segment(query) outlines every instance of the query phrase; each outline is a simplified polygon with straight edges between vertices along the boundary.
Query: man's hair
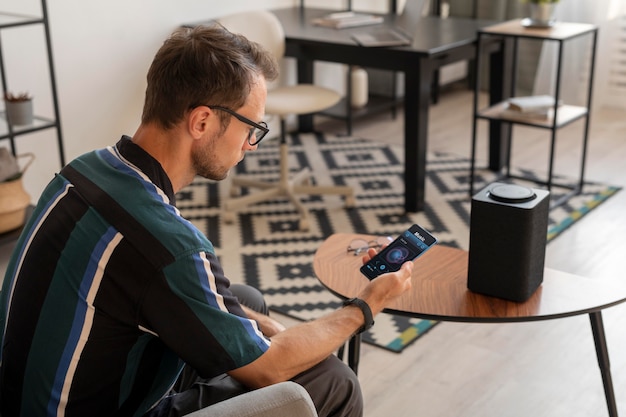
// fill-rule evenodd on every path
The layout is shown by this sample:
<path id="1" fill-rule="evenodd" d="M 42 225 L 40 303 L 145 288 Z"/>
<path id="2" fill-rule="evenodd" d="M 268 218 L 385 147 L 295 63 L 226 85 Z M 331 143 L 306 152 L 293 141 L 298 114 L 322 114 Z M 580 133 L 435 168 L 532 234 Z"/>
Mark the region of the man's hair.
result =
<path id="1" fill-rule="evenodd" d="M 218 23 L 209 25 L 201 25 L 191 28 L 182 28 L 174 32 L 164 43 L 155 56 L 147 75 L 147 86 L 142 119 L 142 123 L 156 122 L 164 129 L 170 129 L 183 119 L 188 111 L 200 105 L 216 105 L 236 109 L 244 105 L 257 76 L 262 76 L 268 81 L 272 81 L 278 77 L 278 65 L 272 54 L 260 45 L 247 39 L 241 35 L 231 33 Z M 227 114 L 219 111 L 223 126 L 230 120 Z"/>

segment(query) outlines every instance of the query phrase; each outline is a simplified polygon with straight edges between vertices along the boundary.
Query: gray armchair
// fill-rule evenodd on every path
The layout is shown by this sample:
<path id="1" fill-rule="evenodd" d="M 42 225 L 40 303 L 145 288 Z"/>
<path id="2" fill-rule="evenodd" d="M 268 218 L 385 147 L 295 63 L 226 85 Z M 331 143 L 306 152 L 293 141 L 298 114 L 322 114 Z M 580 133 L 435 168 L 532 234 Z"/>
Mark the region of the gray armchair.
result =
<path id="1" fill-rule="evenodd" d="M 248 393 L 240 395 L 187 415 L 186 417 L 307 417 L 317 417 L 316 410 L 308 393 L 303 387 L 296 383 L 288 381 L 252 391 Z"/>

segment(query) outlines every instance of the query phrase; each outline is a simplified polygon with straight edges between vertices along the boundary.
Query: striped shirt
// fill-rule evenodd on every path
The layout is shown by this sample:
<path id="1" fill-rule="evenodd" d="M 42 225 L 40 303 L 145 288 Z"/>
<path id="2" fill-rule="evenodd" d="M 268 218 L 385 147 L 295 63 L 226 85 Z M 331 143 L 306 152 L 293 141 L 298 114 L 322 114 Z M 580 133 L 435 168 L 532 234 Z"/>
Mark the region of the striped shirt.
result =
<path id="1" fill-rule="evenodd" d="M 253 362 L 267 350 L 270 342 L 263 336 L 254 321 L 248 320 L 230 289 L 210 241 L 178 212 L 171 184 L 160 164 L 125 136 L 115 146 L 85 154 L 73 161 L 56 176 L 44 191 L 17 244 L 6 273 L 0 299 L 0 334 L 2 338 L 0 373 L 2 416 L 93 416 L 118 415 L 141 416 L 169 391 L 186 362 L 203 377 L 212 377 Z"/>

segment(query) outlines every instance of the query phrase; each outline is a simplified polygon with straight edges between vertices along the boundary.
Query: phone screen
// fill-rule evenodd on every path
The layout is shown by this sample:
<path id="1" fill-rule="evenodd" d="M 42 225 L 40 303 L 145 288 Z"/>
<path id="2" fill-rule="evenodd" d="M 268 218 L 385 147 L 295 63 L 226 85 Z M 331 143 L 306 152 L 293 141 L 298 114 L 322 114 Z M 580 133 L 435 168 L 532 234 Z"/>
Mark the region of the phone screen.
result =
<path id="1" fill-rule="evenodd" d="M 414 260 L 428 250 L 432 246 L 437 243 L 437 239 L 424 229 L 417 225 L 413 225 L 365 264 L 360 269 L 363 274 L 370 279 L 376 278 L 378 275 L 399 270 L 403 263 L 410 260 Z"/>

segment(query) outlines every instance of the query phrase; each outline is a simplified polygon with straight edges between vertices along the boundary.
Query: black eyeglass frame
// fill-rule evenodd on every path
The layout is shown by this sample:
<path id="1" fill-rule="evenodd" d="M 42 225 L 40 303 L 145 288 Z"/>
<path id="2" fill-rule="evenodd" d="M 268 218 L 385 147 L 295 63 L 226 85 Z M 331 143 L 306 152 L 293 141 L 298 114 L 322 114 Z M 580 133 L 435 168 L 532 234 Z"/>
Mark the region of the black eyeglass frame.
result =
<path id="1" fill-rule="evenodd" d="M 206 105 L 211 109 L 224 111 L 237 119 L 242 122 L 252 126 L 248 134 L 247 140 L 250 146 L 254 146 L 260 143 L 260 142 L 267 134 L 269 130 L 267 123 L 263 121 L 259 123 L 255 122 L 236 112 L 228 108 L 220 106 Z M 263 132 L 259 135 L 255 135 L 256 141 L 252 142 L 252 137 L 255 132 L 255 128 Z"/>

